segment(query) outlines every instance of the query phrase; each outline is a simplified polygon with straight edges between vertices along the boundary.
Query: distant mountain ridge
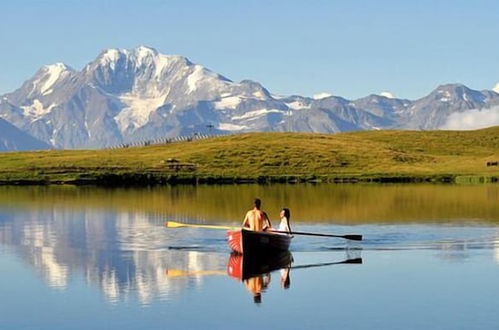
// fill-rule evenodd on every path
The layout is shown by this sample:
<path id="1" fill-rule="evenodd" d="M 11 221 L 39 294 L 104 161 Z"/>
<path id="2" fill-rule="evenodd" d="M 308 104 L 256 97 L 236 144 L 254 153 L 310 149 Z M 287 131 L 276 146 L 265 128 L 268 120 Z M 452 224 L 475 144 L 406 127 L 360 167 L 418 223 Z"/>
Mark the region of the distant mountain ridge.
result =
<path id="1" fill-rule="evenodd" d="M 141 46 L 133 49 L 107 49 L 79 72 L 62 63 L 44 66 L 18 89 L 0 97 L 0 116 L 23 131 L 56 148 L 100 148 L 124 143 L 203 133 L 267 131 L 332 132 L 381 129 L 435 129 L 441 127 L 452 113 L 489 107 L 499 104 L 499 94 L 491 90 L 477 91 L 460 84 L 442 85 L 427 96 L 417 100 L 397 99 L 388 94 L 372 95 L 356 100 L 349 100 L 341 97 L 325 95 L 321 98 L 294 96 L 280 97 L 273 95 L 259 83 L 247 80 L 237 83 L 181 56 L 164 55 L 151 48 Z"/>
<path id="2" fill-rule="evenodd" d="M 49 145 L 41 141 L 22 131 L 6 121 L 0 118 L 0 152 L 7 151 L 16 151 L 37 150 L 50 149 Z"/>

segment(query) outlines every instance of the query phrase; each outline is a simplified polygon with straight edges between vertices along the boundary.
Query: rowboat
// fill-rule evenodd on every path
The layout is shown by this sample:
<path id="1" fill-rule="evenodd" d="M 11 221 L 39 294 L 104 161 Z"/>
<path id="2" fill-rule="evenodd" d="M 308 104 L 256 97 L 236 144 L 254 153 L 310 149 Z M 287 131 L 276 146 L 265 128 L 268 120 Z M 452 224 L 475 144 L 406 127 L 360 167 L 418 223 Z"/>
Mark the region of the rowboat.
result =
<path id="1" fill-rule="evenodd" d="M 228 243 L 232 251 L 241 254 L 267 254 L 282 251 L 288 251 L 293 236 L 288 234 L 264 232 L 259 232 L 243 229 L 238 230 L 231 230 L 227 232 L 227 237 Z"/>
<path id="2" fill-rule="evenodd" d="M 243 281 L 250 278 L 284 268 L 290 267 L 293 261 L 293 257 L 289 251 L 281 251 L 276 253 L 265 255 L 244 255 L 236 253 L 232 253 L 228 261 L 227 270 L 228 275 L 238 280 Z"/>

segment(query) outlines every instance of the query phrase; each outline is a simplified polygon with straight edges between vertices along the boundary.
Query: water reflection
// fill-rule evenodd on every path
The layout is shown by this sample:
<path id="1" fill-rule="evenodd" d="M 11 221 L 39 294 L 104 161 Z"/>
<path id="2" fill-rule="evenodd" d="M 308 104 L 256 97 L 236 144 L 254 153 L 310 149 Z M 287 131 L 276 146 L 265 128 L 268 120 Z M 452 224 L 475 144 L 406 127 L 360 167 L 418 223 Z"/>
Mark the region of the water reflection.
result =
<path id="1" fill-rule="evenodd" d="M 241 281 L 257 302 L 261 300 L 262 294 L 271 282 L 271 272 L 282 269 L 280 286 L 290 288 L 290 270 L 298 267 L 292 266 L 293 256 L 288 252 L 282 254 L 254 259 L 232 254 L 227 262 L 228 248 L 225 241 L 225 232 L 191 229 L 171 230 L 164 228 L 162 221 L 138 212 L 106 212 L 95 210 L 75 210 L 55 207 L 51 210 L 0 212 L 0 244 L 10 247 L 24 263 L 32 266 L 49 287 L 59 290 L 66 290 L 74 278 L 82 278 L 88 286 L 98 287 L 107 302 L 116 303 L 121 301 L 136 300 L 145 306 L 156 300 L 169 300 L 175 298 L 185 289 L 202 287 L 206 276 L 215 275 L 228 275 Z"/>
<path id="2" fill-rule="evenodd" d="M 298 269 L 360 263 L 360 251 L 407 250 L 429 250 L 443 261 L 461 262 L 476 255 L 475 250 L 488 250 L 488 260 L 499 261 L 499 238 L 495 223 L 499 218 L 497 186 L 460 187 L 450 186 L 391 186 L 387 187 L 373 186 L 253 186 L 215 187 L 173 187 L 132 190 L 123 189 L 111 190 L 91 188 L 59 187 L 0 187 L 0 244 L 8 247 L 26 264 L 31 266 L 49 287 L 59 291 L 67 290 L 75 279 L 82 279 L 89 287 L 97 287 L 106 301 L 113 303 L 132 300 L 146 306 L 155 301 L 170 301 L 176 299 L 184 290 L 201 288 L 206 282 L 207 276 L 235 277 L 257 302 L 262 301 L 267 287 L 293 288 L 291 278 Z M 291 254 L 268 260 L 255 261 L 233 256 L 227 260 L 228 249 L 225 240 L 225 232 L 194 229 L 167 230 L 163 225 L 164 219 L 209 222 L 239 221 L 240 214 L 255 195 L 262 197 L 267 211 L 278 210 L 284 205 L 294 205 L 296 230 L 330 232 L 361 232 L 366 239 L 361 245 L 346 251 L 345 260 L 310 263 L 296 265 Z M 293 242 L 292 249 L 296 253 L 326 251 L 337 256 L 345 251 L 345 241 L 303 237 Z M 462 223 L 472 221 L 488 225 L 463 227 Z M 311 203 L 305 207 L 297 207 L 304 203 Z M 350 224 L 356 224 L 355 230 L 351 230 Z M 410 224 L 419 217 L 417 225 Z"/>
<path id="3" fill-rule="evenodd" d="M 168 245 L 178 246 L 182 244 L 189 246 L 189 239 L 186 232 L 170 233 L 159 224 L 148 221 L 144 214 L 134 213 L 119 214 L 90 211 L 77 212 L 55 209 L 50 212 L 30 213 L 32 212 L 0 213 L 0 243 L 12 247 L 16 254 L 28 264 L 32 265 L 50 287 L 65 290 L 73 277 L 83 277 L 88 285 L 99 287 L 107 300 L 113 302 L 136 298 L 141 304 L 147 304 L 156 299 L 165 300 L 187 287 L 194 287 L 202 285 L 202 277 L 186 277 L 172 281 L 164 275 L 166 269 L 173 267 L 192 271 L 225 267 L 225 259 L 221 253 L 206 253 L 190 250 L 171 250 Z"/>

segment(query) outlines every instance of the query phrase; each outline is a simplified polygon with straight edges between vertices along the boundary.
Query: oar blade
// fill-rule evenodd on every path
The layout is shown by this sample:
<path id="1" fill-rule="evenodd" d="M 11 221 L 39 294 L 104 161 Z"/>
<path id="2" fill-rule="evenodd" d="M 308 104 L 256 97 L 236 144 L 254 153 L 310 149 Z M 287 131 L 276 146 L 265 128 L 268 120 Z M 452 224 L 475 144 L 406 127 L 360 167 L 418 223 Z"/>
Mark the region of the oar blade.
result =
<path id="1" fill-rule="evenodd" d="M 358 257 L 360 258 L 348 259 L 343 262 L 345 264 L 362 264 L 363 262 L 362 258 Z"/>
<path id="2" fill-rule="evenodd" d="M 189 272 L 178 269 L 168 269 L 166 272 L 166 276 L 169 277 L 181 277 L 188 276 L 188 273 Z"/>
<path id="3" fill-rule="evenodd" d="M 185 225 L 181 223 L 170 221 L 166 221 L 165 224 L 166 227 L 169 228 L 176 228 L 185 227 Z"/>
<path id="4" fill-rule="evenodd" d="M 362 235 L 344 235 L 343 237 L 346 239 L 360 241 L 362 241 L 363 238 Z"/>

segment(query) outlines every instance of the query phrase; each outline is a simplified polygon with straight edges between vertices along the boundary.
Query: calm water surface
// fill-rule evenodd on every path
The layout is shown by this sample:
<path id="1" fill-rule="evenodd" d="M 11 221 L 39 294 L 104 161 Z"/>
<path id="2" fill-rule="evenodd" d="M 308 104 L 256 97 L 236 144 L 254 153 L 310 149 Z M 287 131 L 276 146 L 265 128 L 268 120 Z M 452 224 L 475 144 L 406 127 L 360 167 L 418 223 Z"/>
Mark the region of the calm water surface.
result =
<path id="1" fill-rule="evenodd" d="M 0 329 L 82 329 L 245 328 L 301 329 L 306 328 L 369 329 L 491 329 L 499 327 L 499 185 L 462 186 L 442 185 L 240 185 L 236 186 L 190 186 L 147 189 L 112 189 L 64 187 L 0 187 Z M 291 207 L 293 229 L 303 231 L 364 234 L 362 244 L 327 238 L 295 237 L 291 246 L 292 262 L 275 260 L 259 266 L 265 271 L 243 282 L 233 270 L 243 260 L 231 258 L 223 231 L 196 229 L 168 229 L 163 226 L 165 220 L 185 221 L 190 223 L 239 224 L 255 196 L 261 197 L 266 211 L 276 220 L 280 207 Z M 255 288 L 262 288 L 260 298 L 255 299 Z"/>

